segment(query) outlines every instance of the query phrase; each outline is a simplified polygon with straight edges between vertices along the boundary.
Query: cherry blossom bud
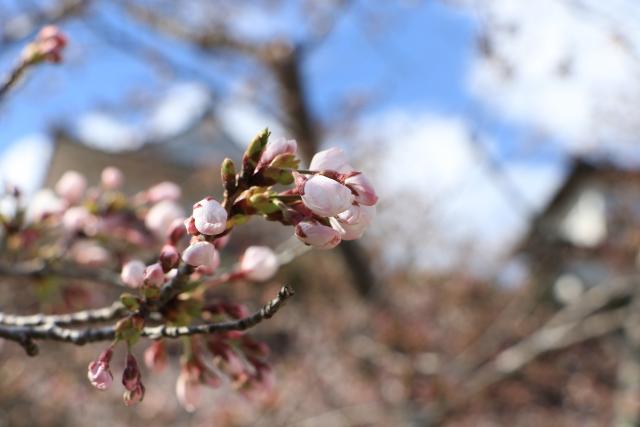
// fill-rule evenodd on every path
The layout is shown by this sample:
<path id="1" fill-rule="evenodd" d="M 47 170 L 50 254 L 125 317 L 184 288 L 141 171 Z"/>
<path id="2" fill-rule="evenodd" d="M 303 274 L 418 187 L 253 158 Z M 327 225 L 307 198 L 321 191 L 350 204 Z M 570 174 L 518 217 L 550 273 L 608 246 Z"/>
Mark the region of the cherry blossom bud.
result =
<path id="1" fill-rule="evenodd" d="M 190 216 L 190 217 L 184 220 L 184 226 L 187 233 L 193 236 L 197 236 L 201 234 L 198 230 L 195 225 L 195 220 L 193 216 Z"/>
<path id="2" fill-rule="evenodd" d="M 180 199 L 182 194 L 180 187 L 176 184 L 170 181 L 166 181 L 155 185 L 148 189 L 146 193 L 147 199 L 150 203 L 157 203 L 166 200 L 172 201 L 176 201 Z"/>
<path id="3" fill-rule="evenodd" d="M 86 178 L 81 174 L 75 171 L 67 171 L 62 176 L 57 183 L 55 187 L 56 192 L 70 203 L 73 204 L 79 201 L 83 196 L 87 186 Z"/>
<path id="4" fill-rule="evenodd" d="M 127 390 L 131 391 L 136 389 L 141 380 L 141 376 L 139 368 L 137 361 L 133 355 L 129 352 L 126 358 L 125 368 L 123 372 L 122 383 Z"/>
<path id="5" fill-rule="evenodd" d="M 160 341 L 154 341 L 145 351 L 144 356 L 144 360 L 147 367 L 151 370 L 155 372 L 159 372 L 163 371 L 166 366 L 167 360 L 166 350 L 164 342 Z"/>
<path id="6" fill-rule="evenodd" d="M 193 214 L 196 229 L 201 233 L 207 235 L 216 235 L 221 233 L 226 230 L 227 212 L 217 201 L 209 197 L 202 200 L 194 205 Z"/>
<path id="7" fill-rule="evenodd" d="M 353 169 L 349 163 L 346 155 L 342 149 L 338 148 L 332 148 L 316 153 L 313 157 L 310 164 L 309 169 L 315 171 L 331 170 L 343 173 L 351 172 Z"/>
<path id="8" fill-rule="evenodd" d="M 264 281 L 270 279 L 277 272 L 279 265 L 277 258 L 273 251 L 269 248 L 265 246 L 250 246 L 245 251 L 241 259 L 239 268 L 243 275 L 250 280 L 257 281 Z"/>
<path id="9" fill-rule="evenodd" d="M 131 260 L 124 264 L 122 269 L 121 276 L 122 281 L 128 286 L 132 288 L 136 288 L 140 287 L 144 283 L 146 266 L 142 261 L 138 260 Z"/>
<path id="10" fill-rule="evenodd" d="M 146 389 L 141 382 L 132 390 L 128 390 L 124 392 L 123 397 L 124 404 L 127 406 L 130 406 L 137 403 L 143 401 Z"/>
<path id="11" fill-rule="evenodd" d="M 180 256 L 175 246 L 171 245 L 165 245 L 162 250 L 159 257 L 160 263 L 164 272 L 166 273 L 177 266 L 180 260 Z"/>
<path id="12" fill-rule="evenodd" d="M 284 154 L 291 154 L 295 155 L 297 150 L 297 142 L 294 140 L 288 140 L 284 138 L 280 138 L 268 142 L 264 150 L 261 155 L 258 165 L 258 168 L 269 165 L 277 156 Z"/>
<path id="13" fill-rule="evenodd" d="M 93 219 L 93 217 L 85 207 L 79 206 L 75 206 L 77 207 L 72 207 L 66 210 L 63 216 L 62 221 L 63 227 L 70 232 L 74 232 L 82 230 L 83 228 L 91 223 Z"/>
<path id="14" fill-rule="evenodd" d="M 329 217 L 334 216 L 348 209 L 351 205 L 353 201 L 353 195 L 349 188 L 330 178 L 320 175 L 315 175 L 305 182 L 301 195 L 303 203 L 313 212 L 318 215 L 324 217 Z"/>
<path id="15" fill-rule="evenodd" d="M 154 264 L 147 266 L 145 270 L 144 283 L 149 286 L 160 287 L 164 283 L 165 277 L 163 269 L 159 262 Z"/>
<path id="16" fill-rule="evenodd" d="M 218 266 L 220 262 L 219 255 L 213 244 L 205 241 L 198 241 L 186 248 L 182 255 L 183 261 L 189 265 L 198 268 L 198 271 L 204 274 L 211 274 Z"/>
<path id="17" fill-rule="evenodd" d="M 182 369 L 176 383 L 176 393 L 179 403 L 188 412 L 194 412 L 199 402 L 199 392 L 200 384 L 199 380 L 195 374 L 191 372 L 189 368 L 185 365 Z"/>
<path id="18" fill-rule="evenodd" d="M 304 243 L 319 249 L 332 249 L 340 243 L 341 239 L 339 232 L 330 227 L 321 224 L 316 221 L 306 220 L 297 224 L 295 228 L 295 235 Z"/>
<path id="19" fill-rule="evenodd" d="M 184 218 L 184 211 L 178 204 L 170 200 L 163 200 L 152 207 L 147 214 L 145 220 L 145 224 L 149 230 L 153 231 L 155 235 L 163 239 L 175 220 Z"/>
<path id="20" fill-rule="evenodd" d="M 108 190 L 115 190 L 119 188 L 123 185 L 124 180 L 124 176 L 120 169 L 111 166 L 104 169 L 101 174 L 101 182 L 103 187 Z"/>
<path id="21" fill-rule="evenodd" d="M 360 172 L 345 179 L 344 184 L 352 190 L 355 194 L 355 201 L 362 205 L 371 206 L 375 205 L 378 200 L 375 190 L 366 176 Z"/>
<path id="22" fill-rule="evenodd" d="M 88 378 L 93 386 L 100 390 L 105 390 L 110 387 L 113 381 L 113 377 L 109 366 L 113 353 L 112 349 L 110 346 L 101 354 L 97 360 L 91 362 L 88 367 Z"/>
<path id="23" fill-rule="evenodd" d="M 39 32 L 36 40 L 40 47 L 40 53 L 45 60 L 56 63 L 60 62 L 62 59 L 62 49 L 66 46 L 67 40 L 64 34 L 56 26 L 50 25 L 42 28 Z"/>
<path id="24" fill-rule="evenodd" d="M 175 246 L 186 234 L 187 231 L 185 227 L 185 220 L 182 218 L 176 218 L 171 224 L 167 232 L 167 238 L 169 243 Z"/>

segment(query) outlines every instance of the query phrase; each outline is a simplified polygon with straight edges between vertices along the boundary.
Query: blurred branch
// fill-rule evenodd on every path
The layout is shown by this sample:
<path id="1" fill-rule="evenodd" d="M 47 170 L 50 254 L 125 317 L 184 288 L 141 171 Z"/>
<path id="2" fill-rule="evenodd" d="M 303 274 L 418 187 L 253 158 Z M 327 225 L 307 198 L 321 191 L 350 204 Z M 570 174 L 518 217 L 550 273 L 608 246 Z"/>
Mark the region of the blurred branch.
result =
<path id="1" fill-rule="evenodd" d="M 55 323 L 47 323 L 42 325 L 30 326 L 12 326 L 0 325 L 0 337 L 13 341 L 23 346 L 28 355 L 33 356 L 37 355 L 39 349 L 33 340 L 48 340 L 72 343 L 76 345 L 82 345 L 93 342 L 113 340 L 116 335 L 115 326 L 109 326 L 97 328 L 75 329 L 62 328 Z M 252 315 L 238 320 L 181 327 L 176 327 L 164 325 L 153 327 L 145 327 L 142 331 L 142 336 L 157 339 L 164 337 L 171 338 L 200 334 L 209 334 L 218 332 L 249 329 L 266 319 L 271 318 L 282 306 L 287 299 L 294 295 L 294 290 L 287 286 L 283 286 L 276 297 Z"/>
<path id="2" fill-rule="evenodd" d="M 43 7 L 35 8 L 29 11 L 21 13 L 10 20 L 4 20 L 3 25 L 0 29 L 0 44 L 5 45 L 19 41 L 26 37 L 33 32 L 44 25 L 58 22 L 69 17 L 83 12 L 90 3 L 90 0 L 60 0 L 47 7 Z M 19 24 L 14 23 L 19 22 Z"/>
<path id="3" fill-rule="evenodd" d="M 640 287 L 636 284 L 630 306 L 629 311 L 624 323 L 623 338 L 621 344 L 621 348 L 619 359 L 617 385 L 614 399 L 615 415 L 614 425 L 622 427 L 625 426 L 636 426 L 640 425 L 640 405 L 638 405 L 638 398 L 640 391 Z"/>
<path id="4" fill-rule="evenodd" d="M 70 262 L 56 262 L 39 260 L 35 260 L 11 265 L 4 263 L 0 263 L 0 276 L 20 278 L 24 277 L 28 277 L 36 279 L 48 276 L 55 276 L 61 278 L 93 281 L 93 282 L 110 285 L 114 287 L 125 287 L 121 281 L 118 274 L 105 269 L 93 268 L 89 268 Z"/>
<path id="5" fill-rule="evenodd" d="M 9 326 L 38 326 L 48 324 L 63 325 L 67 326 L 103 322 L 112 320 L 122 316 L 126 313 L 125 307 L 119 302 L 114 302 L 111 306 L 97 309 L 85 310 L 73 313 L 54 315 L 50 315 L 38 314 L 25 316 L 11 315 L 0 312 L 0 323 Z"/>

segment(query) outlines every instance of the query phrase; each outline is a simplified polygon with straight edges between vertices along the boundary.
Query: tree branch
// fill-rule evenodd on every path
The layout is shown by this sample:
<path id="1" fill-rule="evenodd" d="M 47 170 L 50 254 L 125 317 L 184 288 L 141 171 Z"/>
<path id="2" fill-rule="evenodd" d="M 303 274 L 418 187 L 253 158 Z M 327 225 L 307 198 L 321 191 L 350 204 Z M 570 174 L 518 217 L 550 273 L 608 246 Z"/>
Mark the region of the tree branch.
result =
<path id="1" fill-rule="evenodd" d="M 109 326 L 97 328 L 90 328 L 75 330 L 61 327 L 54 323 L 33 326 L 0 326 L 0 337 L 16 342 L 24 347 L 28 355 L 34 356 L 39 352 L 34 340 L 48 340 L 72 343 L 76 345 L 82 345 L 93 342 L 114 340 L 116 334 L 114 326 Z M 267 319 L 271 318 L 282 306 L 287 299 L 294 295 L 293 289 L 285 285 L 280 290 L 277 296 L 258 311 L 250 316 L 238 320 L 181 327 L 175 327 L 164 325 L 153 327 L 145 327 L 142 331 L 142 336 L 157 339 L 164 337 L 173 338 L 198 334 L 209 334 L 219 332 L 248 329 Z"/>
<path id="2" fill-rule="evenodd" d="M 0 312 L 0 323 L 9 326 L 37 326 L 49 324 L 54 324 L 60 326 L 66 326 L 104 322 L 123 316 L 127 311 L 123 305 L 119 302 L 114 302 L 111 306 L 102 308 L 85 310 L 73 313 L 54 315 L 37 314 L 24 316 L 7 314 Z"/>

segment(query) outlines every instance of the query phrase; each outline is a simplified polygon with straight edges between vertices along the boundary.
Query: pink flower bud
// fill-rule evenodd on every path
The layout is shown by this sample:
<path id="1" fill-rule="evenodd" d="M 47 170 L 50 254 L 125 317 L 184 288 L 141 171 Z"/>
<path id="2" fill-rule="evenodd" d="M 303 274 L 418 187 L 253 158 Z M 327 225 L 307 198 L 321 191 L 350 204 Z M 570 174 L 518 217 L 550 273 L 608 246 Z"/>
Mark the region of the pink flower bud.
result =
<path id="1" fill-rule="evenodd" d="M 132 288 L 136 288 L 140 287 L 144 283 L 146 266 L 142 261 L 138 260 L 131 260 L 124 264 L 121 273 L 121 278 L 123 282 L 128 286 Z"/>
<path id="2" fill-rule="evenodd" d="M 264 281 L 270 279 L 277 272 L 279 265 L 277 258 L 273 251 L 269 248 L 265 246 L 250 246 L 245 251 L 241 259 L 239 268 L 246 278 L 255 281 Z"/>
<path id="3" fill-rule="evenodd" d="M 62 60 L 62 51 L 67 43 L 66 37 L 56 26 L 50 25 L 42 28 L 36 38 L 37 49 L 39 54 L 44 59 L 51 62 L 57 63 Z"/>
<path id="4" fill-rule="evenodd" d="M 103 187 L 108 190 L 115 190 L 119 188 L 123 185 L 124 180 L 124 176 L 120 169 L 111 166 L 104 169 L 101 174 L 101 182 Z"/>
<path id="5" fill-rule="evenodd" d="M 162 250 L 159 257 L 162 268 L 165 273 L 169 272 L 173 268 L 177 267 L 180 259 L 180 256 L 175 246 L 171 245 L 165 245 Z"/>
<path id="6" fill-rule="evenodd" d="M 70 248 L 70 254 L 72 258 L 76 262 L 83 265 L 96 267 L 103 266 L 111 260 L 111 253 L 103 247 L 91 241 L 86 240 L 82 240 L 77 242 Z"/>
<path id="7" fill-rule="evenodd" d="M 294 140 L 288 140 L 284 138 L 281 138 L 268 142 L 262 154 L 258 163 L 258 168 L 269 165 L 276 157 L 282 154 L 296 154 L 297 148 L 297 142 Z"/>
<path id="8" fill-rule="evenodd" d="M 122 383 L 126 390 L 132 391 L 136 389 L 141 382 L 141 376 L 139 368 L 137 361 L 134 356 L 130 353 L 128 353 L 126 359 L 125 370 L 124 368 L 122 379 Z"/>
<path id="9" fill-rule="evenodd" d="M 195 220 L 193 216 L 190 216 L 190 217 L 184 220 L 184 226 L 187 233 L 193 236 L 197 236 L 201 234 L 197 229 L 195 226 Z"/>
<path id="10" fill-rule="evenodd" d="M 221 233 L 226 230 L 227 212 L 218 202 L 212 198 L 205 198 L 194 205 L 193 214 L 196 229 L 201 233 L 207 235 L 216 235 Z"/>
<path id="11" fill-rule="evenodd" d="M 348 209 L 351 205 L 353 201 L 353 195 L 351 190 L 333 179 L 320 175 L 315 175 L 305 182 L 301 195 L 303 203 L 313 212 L 318 215 L 324 217 L 329 217 L 334 216 Z"/>
<path id="12" fill-rule="evenodd" d="M 147 367 L 151 370 L 155 372 L 159 372 L 163 371 L 166 366 L 167 360 L 166 350 L 164 342 L 160 341 L 154 341 L 145 351 L 144 356 L 144 360 Z"/>
<path id="13" fill-rule="evenodd" d="M 75 171 L 66 171 L 56 184 L 55 189 L 57 193 L 71 204 L 78 202 L 83 196 L 87 186 L 86 178 L 81 174 Z"/>
<path id="14" fill-rule="evenodd" d="M 176 218 L 171 224 L 167 232 L 167 238 L 170 244 L 177 245 L 180 240 L 185 236 L 187 231 L 185 227 L 185 220 L 181 218 Z"/>
<path id="15" fill-rule="evenodd" d="M 204 274 L 211 274 L 218 266 L 220 262 L 219 255 L 213 244 L 205 241 L 198 241 L 186 248 L 182 255 L 183 261 L 189 265 L 196 267 Z"/>
<path id="16" fill-rule="evenodd" d="M 145 391 L 146 391 L 144 386 L 141 382 L 132 390 L 126 390 L 123 395 L 123 401 L 126 406 L 130 406 L 137 403 L 142 401 L 144 399 Z"/>
<path id="17" fill-rule="evenodd" d="M 91 362 L 88 367 L 88 378 L 93 386 L 100 390 L 105 390 L 110 387 L 113 381 L 113 377 L 109 366 L 113 352 L 110 346 L 101 354 L 97 360 Z"/>
<path id="18" fill-rule="evenodd" d="M 154 264 L 147 266 L 145 270 L 144 283 L 149 286 L 158 287 L 162 286 L 165 280 L 164 272 L 160 263 L 154 263 Z"/>
<path id="19" fill-rule="evenodd" d="M 362 205 L 371 206 L 375 205 L 378 200 L 375 190 L 366 176 L 360 172 L 345 179 L 344 184 L 352 190 L 355 194 L 355 201 Z"/>
<path id="20" fill-rule="evenodd" d="M 307 220 L 297 224 L 295 228 L 295 234 L 305 244 L 321 249 L 332 249 L 340 243 L 341 239 L 339 232 L 330 227 L 321 224 L 315 221 Z"/>
<path id="21" fill-rule="evenodd" d="M 331 170 L 343 173 L 351 172 L 353 169 L 349 163 L 346 155 L 342 149 L 338 148 L 332 148 L 316 153 L 313 157 L 310 164 L 309 169 L 315 171 Z"/>
<path id="22" fill-rule="evenodd" d="M 77 207 L 72 207 L 66 210 L 63 216 L 62 221 L 63 227 L 67 230 L 71 232 L 76 232 L 82 230 L 91 223 L 94 218 L 85 207 L 81 206 L 75 206 Z"/>
<path id="23" fill-rule="evenodd" d="M 175 220 L 184 218 L 184 211 L 175 201 L 165 200 L 154 205 L 147 214 L 145 220 L 145 224 L 149 230 L 150 230 L 159 238 L 164 238 L 167 232 Z"/>
<path id="24" fill-rule="evenodd" d="M 188 412 L 194 412 L 199 402 L 199 391 L 200 383 L 198 378 L 185 366 L 184 366 L 176 382 L 176 395 L 181 406 Z"/>
<path id="25" fill-rule="evenodd" d="M 157 203 L 166 200 L 172 201 L 176 201 L 180 199 L 182 194 L 180 187 L 176 184 L 172 182 L 166 181 L 155 185 L 148 189 L 146 193 L 149 203 Z"/>

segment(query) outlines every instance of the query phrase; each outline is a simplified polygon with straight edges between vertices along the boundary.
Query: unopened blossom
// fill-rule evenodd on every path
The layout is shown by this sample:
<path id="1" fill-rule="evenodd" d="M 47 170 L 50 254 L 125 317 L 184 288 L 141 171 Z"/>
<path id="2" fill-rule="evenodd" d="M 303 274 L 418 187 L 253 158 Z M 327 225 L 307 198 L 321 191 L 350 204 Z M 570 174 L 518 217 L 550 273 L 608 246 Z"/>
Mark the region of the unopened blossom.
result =
<path id="1" fill-rule="evenodd" d="M 221 233 L 226 230 L 227 212 L 215 199 L 207 197 L 194 205 L 193 213 L 194 223 L 197 230 L 201 233 L 207 235 L 216 235 Z"/>
<path id="2" fill-rule="evenodd" d="M 163 200 L 156 204 L 150 209 L 145 218 L 145 224 L 149 230 L 153 231 L 156 236 L 160 238 L 164 238 L 167 232 L 176 219 L 180 219 L 184 218 L 184 212 L 181 206 L 170 200 Z"/>
<path id="3" fill-rule="evenodd" d="M 314 175 L 305 182 L 301 194 L 303 203 L 315 214 L 324 217 L 329 217 L 334 216 L 348 209 L 352 204 L 354 197 L 350 189 L 336 181 L 330 178 L 320 175 Z"/>
<path id="4" fill-rule="evenodd" d="M 366 176 L 360 172 L 345 179 L 344 184 L 354 192 L 355 196 L 355 201 L 362 205 L 371 206 L 375 205 L 378 201 L 378 197 L 373 186 Z"/>
<path id="5" fill-rule="evenodd" d="M 208 342 L 208 347 L 212 354 L 218 357 L 225 371 L 233 377 L 235 378 L 245 373 L 245 365 L 242 360 L 234 350 L 228 343 L 221 340 L 212 340 Z"/>
<path id="6" fill-rule="evenodd" d="M 341 240 L 340 233 L 332 228 L 319 223 L 319 222 L 311 220 L 306 220 L 297 224 L 295 228 L 295 235 L 304 243 L 319 249 L 331 249 L 337 246 Z"/>
<path id="7" fill-rule="evenodd" d="M 127 354 L 125 366 L 122 377 L 122 383 L 126 390 L 132 391 L 136 389 L 141 382 L 141 375 L 139 367 L 137 361 L 133 355 L 129 352 Z"/>
<path id="8" fill-rule="evenodd" d="M 121 170 L 112 166 L 104 168 L 101 174 L 101 183 L 104 188 L 108 190 L 114 190 L 118 189 L 123 185 L 124 181 L 124 175 Z"/>
<path id="9" fill-rule="evenodd" d="M 62 218 L 62 223 L 64 228 L 70 232 L 74 232 L 82 230 L 91 223 L 94 218 L 87 209 L 83 206 L 75 206 L 66 210 Z"/>
<path id="10" fill-rule="evenodd" d="M 297 148 L 297 142 L 294 140 L 288 140 L 284 138 L 280 138 L 268 142 L 264 150 L 261 155 L 257 168 L 258 169 L 264 166 L 268 166 L 277 156 L 285 154 L 296 154 Z"/>
<path id="11" fill-rule="evenodd" d="M 176 184 L 172 182 L 168 181 L 164 181 L 155 185 L 148 189 L 146 193 L 147 199 L 150 203 L 157 203 L 166 200 L 175 201 L 179 200 L 182 194 L 181 188 Z"/>
<path id="12" fill-rule="evenodd" d="M 56 63 L 62 61 L 62 51 L 67 43 L 66 37 L 56 26 L 50 25 L 42 28 L 37 35 L 35 40 L 24 48 L 22 55 L 24 61 L 30 63 L 36 63 L 44 60 Z"/>
<path id="13" fill-rule="evenodd" d="M 147 266 L 145 270 L 144 283 L 149 286 L 160 287 L 164 283 L 165 277 L 163 269 L 159 262 L 154 264 Z"/>
<path id="14" fill-rule="evenodd" d="M 240 261 L 239 270 L 243 273 L 244 277 L 254 281 L 264 281 L 270 279 L 277 272 L 279 265 L 276 255 L 269 247 L 263 246 L 250 246 L 245 251 Z"/>
<path id="15" fill-rule="evenodd" d="M 145 351 L 144 356 L 144 360 L 147 367 L 151 370 L 155 372 L 159 372 L 163 371 L 166 366 L 167 361 L 167 357 L 165 345 L 163 341 L 154 341 Z"/>
<path id="16" fill-rule="evenodd" d="M 187 231 L 185 227 L 185 221 L 181 218 L 176 218 L 171 224 L 167 232 L 167 239 L 171 245 L 175 245 L 185 236 Z"/>
<path id="17" fill-rule="evenodd" d="M 205 241 L 200 241 L 193 243 L 183 251 L 182 258 L 185 263 L 196 268 L 204 274 L 211 274 L 218 266 L 220 262 L 220 258 L 218 253 L 213 244 Z"/>
<path id="18" fill-rule="evenodd" d="M 91 362 L 88 367 L 88 378 L 93 386 L 100 390 L 105 390 L 110 387 L 113 381 L 113 376 L 110 370 L 110 366 L 109 366 L 113 353 L 113 352 L 110 346 L 101 354 L 97 360 Z"/>
<path id="19" fill-rule="evenodd" d="M 162 268 L 165 273 L 178 266 L 180 256 L 175 246 L 168 244 L 162 248 L 159 256 L 160 264 Z"/>
<path id="20" fill-rule="evenodd" d="M 130 260 L 124 264 L 121 273 L 121 278 L 123 282 L 128 286 L 132 288 L 136 288 L 140 287 L 144 283 L 146 266 L 142 261 L 138 260 Z"/>
<path id="21" fill-rule="evenodd" d="M 71 204 L 77 203 L 82 198 L 87 187 L 87 182 L 85 177 L 78 172 L 70 170 L 64 173 L 55 186 L 55 191 L 63 198 Z"/>
<path id="22" fill-rule="evenodd" d="M 347 173 L 352 171 L 353 169 L 349 163 L 348 158 L 342 149 L 336 147 L 318 152 L 313 157 L 310 164 L 309 169 L 315 171 L 331 170 L 342 173 Z"/>

